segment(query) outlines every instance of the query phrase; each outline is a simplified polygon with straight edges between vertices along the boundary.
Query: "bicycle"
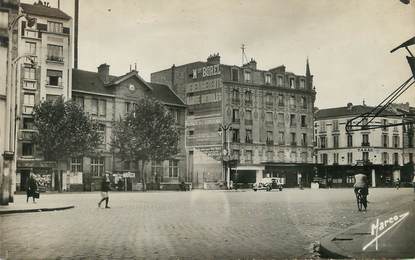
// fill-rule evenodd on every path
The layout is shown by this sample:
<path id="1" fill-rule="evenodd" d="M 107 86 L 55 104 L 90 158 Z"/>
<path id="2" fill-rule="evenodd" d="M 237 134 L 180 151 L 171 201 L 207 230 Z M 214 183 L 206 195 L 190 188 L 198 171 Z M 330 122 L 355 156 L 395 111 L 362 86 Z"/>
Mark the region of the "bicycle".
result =
<path id="1" fill-rule="evenodd" d="M 360 212 L 364 208 L 365 212 L 367 208 L 367 195 L 365 194 L 363 194 L 363 189 L 361 188 L 356 192 L 356 196 L 358 209 Z"/>

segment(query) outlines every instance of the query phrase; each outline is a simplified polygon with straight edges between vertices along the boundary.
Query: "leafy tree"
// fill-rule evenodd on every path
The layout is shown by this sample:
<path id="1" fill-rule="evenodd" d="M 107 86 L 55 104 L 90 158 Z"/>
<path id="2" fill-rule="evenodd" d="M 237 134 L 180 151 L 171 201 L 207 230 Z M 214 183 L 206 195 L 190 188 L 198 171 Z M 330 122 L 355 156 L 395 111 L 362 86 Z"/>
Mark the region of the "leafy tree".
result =
<path id="1" fill-rule="evenodd" d="M 97 147 L 101 142 L 101 137 L 98 131 L 98 124 L 87 115 L 79 105 L 72 101 L 65 102 L 62 98 L 52 101 L 48 101 L 42 102 L 35 107 L 33 112 L 34 118 L 34 125 L 38 131 L 35 137 L 35 142 L 46 160 L 57 161 L 71 157 L 81 156 L 90 153 L 94 152 Z"/>
<path id="2" fill-rule="evenodd" d="M 141 161 L 141 178 L 143 185 L 143 190 L 146 190 L 146 174 L 144 171 L 145 165 L 152 160 L 166 160 L 178 153 L 178 144 L 180 136 L 179 131 L 175 125 L 175 118 L 161 102 L 153 98 L 144 98 L 139 101 L 134 110 L 127 114 L 125 118 L 120 118 L 114 125 L 112 140 L 112 145 L 123 160 L 134 161 Z"/>

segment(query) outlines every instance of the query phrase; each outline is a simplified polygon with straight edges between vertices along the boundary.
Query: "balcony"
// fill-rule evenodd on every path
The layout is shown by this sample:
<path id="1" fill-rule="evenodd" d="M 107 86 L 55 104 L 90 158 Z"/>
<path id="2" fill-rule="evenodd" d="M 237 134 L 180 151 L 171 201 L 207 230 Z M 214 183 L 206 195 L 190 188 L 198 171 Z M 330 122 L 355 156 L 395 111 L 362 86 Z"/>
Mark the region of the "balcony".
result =
<path id="1" fill-rule="evenodd" d="M 63 63 L 64 61 L 64 57 L 51 55 L 48 55 L 47 57 L 47 61 L 57 62 L 59 63 Z"/>
<path id="2" fill-rule="evenodd" d="M 253 103 L 252 100 L 245 100 L 245 105 L 248 106 L 252 106 Z"/>
<path id="3" fill-rule="evenodd" d="M 233 118 L 232 121 L 232 123 L 239 124 L 240 123 L 240 119 L 238 118 Z"/>
<path id="4" fill-rule="evenodd" d="M 307 147 L 307 142 L 303 141 L 301 142 L 301 146 L 306 147 Z"/>
<path id="5" fill-rule="evenodd" d="M 253 142 L 254 141 L 250 138 L 246 138 L 245 141 L 245 143 L 249 143 L 252 144 Z"/>
<path id="6" fill-rule="evenodd" d="M 297 127 L 297 124 L 295 123 L 290 123 L 290 127 L 293 128 Z"/>
<path id="7" fill-rule="evenodd" d="M 240 143 L 240 139 L 238 138 L 232 138 L 232 143 Z"/>
<path id="8" fill-rule="evenodd" d="M 273 102 L 265 102 L 266 107 L 273 107 Z"/>
<path id="9" fill-rule="evenodd" d="M 274 145 L 274 141 L 269 139 L 267 139 L 266 142 L 267 145 Z"/>
<path id="10" fill-rule="evenodd" d="M 34 139 L 34 135 L 38 132 L 36 130 L 28 129 L 21 129 L 20 131 L 19 129 L 18 139 L 21 140 L 28 141 L 32 141 Z"/>
<path id="11" fill-rule="evenodd" d="M 46 79 L 45 84 L 48 87 L 59 88 L 63 88 L 63 82 L 50 82 L 48 79 L 47 81 Z"/>
<path id="12" fill-rule="evenodd" d="M 33 106 L 23 106 L 23 110 L 22 113 L 25 114 L 32 114 L 33 110 Z"/>
<path id="13" fill-rule="evenodd" d="M 251 119 L 252 120 L 245 119 L 245 125 L 253 125 L 253 120 Z"/>
<path id="14" fill-rule="evenodd" d="M 364 147 L 369 147 L 370 145 L 370 143 L 368 142 L 362 142 L 361 146 Z"/>

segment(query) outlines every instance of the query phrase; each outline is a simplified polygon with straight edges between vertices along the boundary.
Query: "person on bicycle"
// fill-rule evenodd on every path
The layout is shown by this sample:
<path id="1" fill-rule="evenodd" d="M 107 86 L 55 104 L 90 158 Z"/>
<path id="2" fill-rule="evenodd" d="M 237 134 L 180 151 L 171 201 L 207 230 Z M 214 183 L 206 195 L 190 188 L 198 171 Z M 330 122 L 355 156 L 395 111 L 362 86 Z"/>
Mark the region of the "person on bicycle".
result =
<path id="1" fill-rule="evenodd" d="M 356 194 L 361 190 L 362 194 L 367 196 L 369 193 L 368 188 L 368 180 L 366 175 L 361 173 L 354 175 L 355 179 L 354 188 L 355 195 Z"/>

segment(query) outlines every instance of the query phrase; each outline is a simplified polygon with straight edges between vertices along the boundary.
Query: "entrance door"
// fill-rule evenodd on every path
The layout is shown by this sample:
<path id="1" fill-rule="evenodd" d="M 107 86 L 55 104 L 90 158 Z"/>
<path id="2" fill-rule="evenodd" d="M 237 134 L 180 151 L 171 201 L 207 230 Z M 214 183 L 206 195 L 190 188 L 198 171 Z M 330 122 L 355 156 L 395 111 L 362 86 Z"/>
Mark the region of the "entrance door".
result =
<path id="1" fill-rule="evenodd" d="M 20 191 L 26 191 L 26 184 L 28 179 L 30 175 L 30 170 L 20 170 Z"/>

